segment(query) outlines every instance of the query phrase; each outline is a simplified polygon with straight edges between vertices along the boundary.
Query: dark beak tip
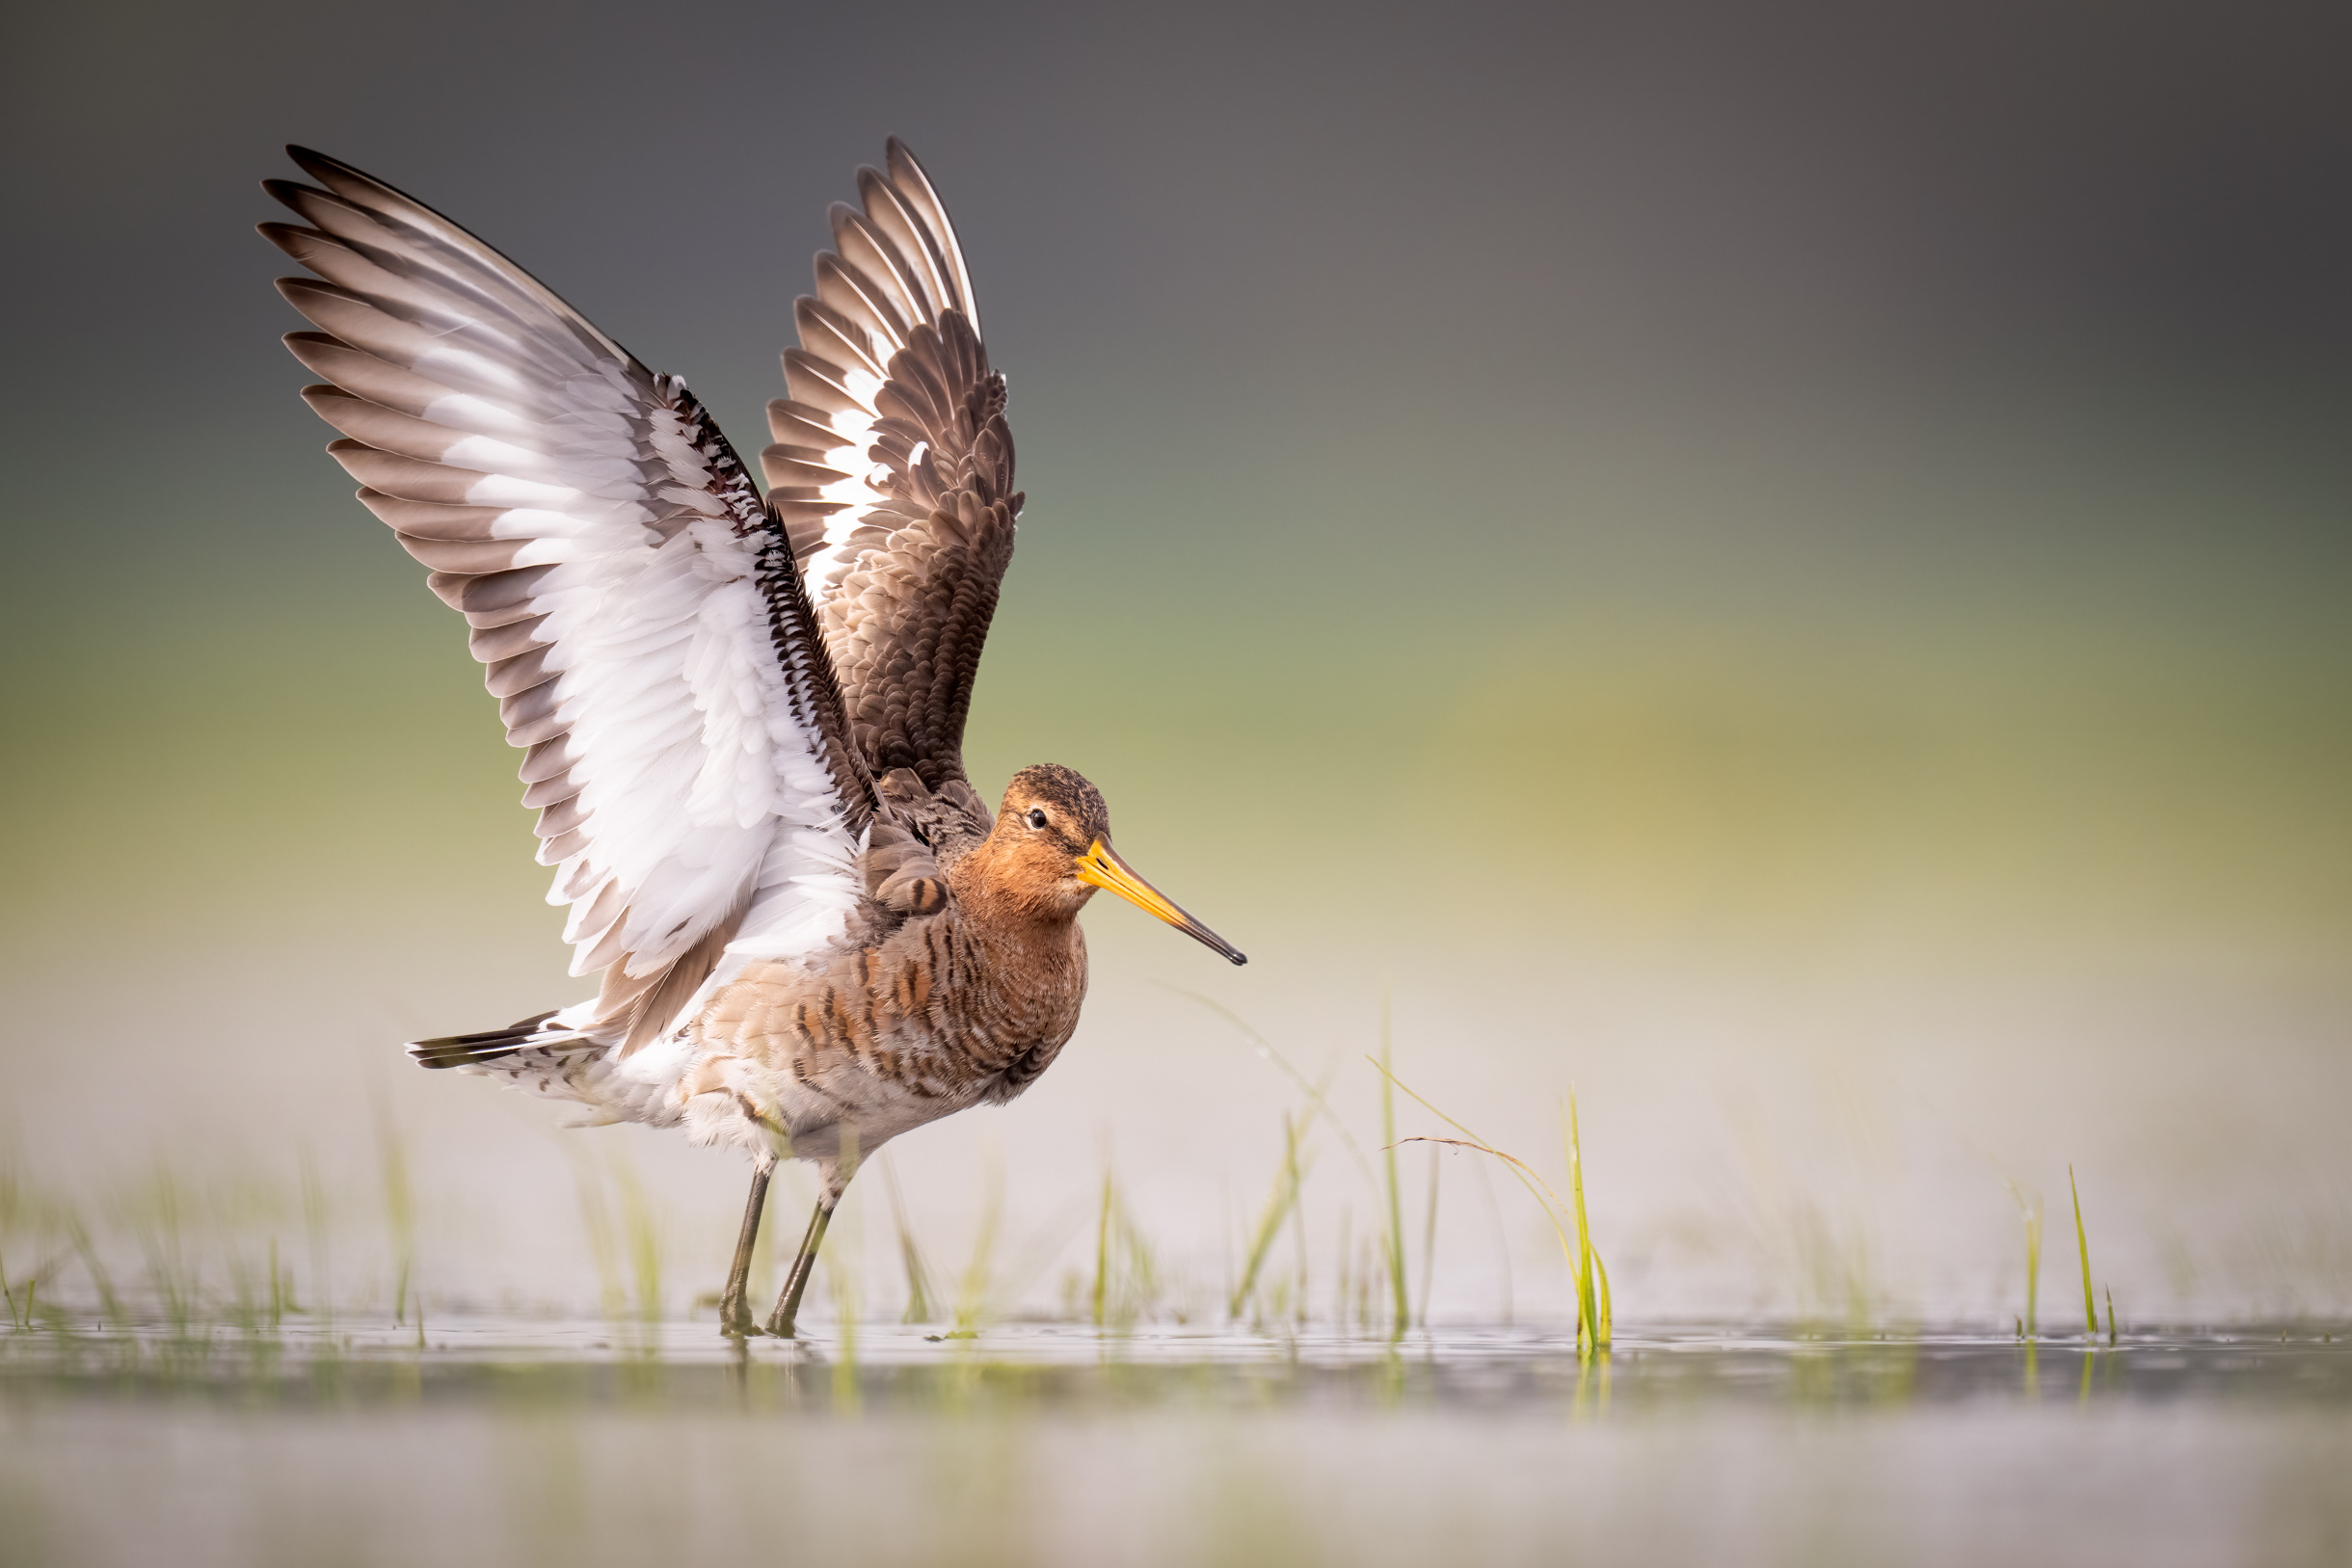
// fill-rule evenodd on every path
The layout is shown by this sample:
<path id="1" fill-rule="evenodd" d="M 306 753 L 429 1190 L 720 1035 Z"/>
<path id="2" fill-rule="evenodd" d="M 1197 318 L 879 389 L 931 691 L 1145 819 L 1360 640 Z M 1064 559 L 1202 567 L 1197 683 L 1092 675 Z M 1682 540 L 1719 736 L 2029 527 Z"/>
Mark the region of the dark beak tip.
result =
<path id="1" fill-rule="evenodd" d="M 1231 963 L 1237 967 L 1244 966 L 1247 962 L 1247 956 L 1237 951 L 1228 955 Z"/>

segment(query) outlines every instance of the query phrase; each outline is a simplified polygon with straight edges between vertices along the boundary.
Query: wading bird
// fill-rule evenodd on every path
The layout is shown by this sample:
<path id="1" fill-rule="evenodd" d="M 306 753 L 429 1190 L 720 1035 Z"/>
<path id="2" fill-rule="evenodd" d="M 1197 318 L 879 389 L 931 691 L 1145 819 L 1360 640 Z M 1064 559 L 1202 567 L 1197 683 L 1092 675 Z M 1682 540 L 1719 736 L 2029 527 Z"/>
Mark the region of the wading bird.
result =
<path id="1" fill-rule="evenodd" d="M 653 372 L 521 269 L 435 211 L 334 158 L 288 148 L 314 185 L 264 182 L 301 223 L 262 225 L 261 232 L 317 277 L 278 285 L 316 329 L 285 339 L 320 384 L 303 396 L 344 438 L 329 446 L 445 602 L 464 613 L 525 782 L 577 975 L 601 977 L 596 997 L 502 1028 L 412 1044 L 422 1066 L 476 1072 L 587 1109 L 586 1123 L 638 1121 L 749 1155 L 752 1185 L 721 1308 L 728 1333 L 758 1333 L 744 1298 L 749 1262 L 778 1157 L 814 1161 L 821 1194 L 765 1332 L 788 1337 L 827 1223 L 860 1159 L 901 1133 L 976 1103 L 1009 1102 L 1048 1068 L 1076 1026 L 1087 974 L 1078 913 L 1098 888 L 1115 892 L 1241 965 L 1244 956 L 1145 883 L 1114 851 L 1103 796 L 1067 767 L 1036 765 L 1015 775 L 993 814 L 966 779 L 960 737 L 1019 513 L 1003 378 L 989 367 L 966 263 L 946 211 L 920 164 L 894 139 L 883 169 L 857 172 L 861 206 L 831 207 L 834 249 L 815 257 L 815 294 L 794 302 L 799 343 L 783 354 L 788 396 L 770 403 L 765 498 L 682 379 Z"/>

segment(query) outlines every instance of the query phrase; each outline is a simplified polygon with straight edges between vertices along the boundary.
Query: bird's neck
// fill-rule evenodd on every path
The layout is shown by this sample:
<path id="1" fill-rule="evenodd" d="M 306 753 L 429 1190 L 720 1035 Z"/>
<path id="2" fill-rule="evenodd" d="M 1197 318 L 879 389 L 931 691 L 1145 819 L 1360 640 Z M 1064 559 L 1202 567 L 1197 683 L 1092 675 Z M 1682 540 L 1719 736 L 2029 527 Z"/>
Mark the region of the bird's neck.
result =
<path id="1" fill-rule="evenodd" d="M 1076 917 L 1093 890 L 1082 887 L 1075 894 L 1032 874 L 1000 836 L 993 835 L 949 867 L 947 876 L 957 914 L 973 937 L 1017 970 L 1032 966 L 1056 968 L 1074 961 L 1082 967 L 1084 950 Z"/>

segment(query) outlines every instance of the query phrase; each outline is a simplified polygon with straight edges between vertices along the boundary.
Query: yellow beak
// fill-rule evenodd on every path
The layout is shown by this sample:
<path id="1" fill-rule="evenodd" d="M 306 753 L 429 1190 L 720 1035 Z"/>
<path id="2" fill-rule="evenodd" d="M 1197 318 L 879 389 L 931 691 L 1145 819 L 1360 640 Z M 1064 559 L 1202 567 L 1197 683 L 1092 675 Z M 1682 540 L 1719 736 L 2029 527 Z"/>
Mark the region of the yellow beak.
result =
<path id="1" fill-rule="evenodd" d="M 1109 890 L 1206 944 L 1237 966 L 1246 963 L 1245 956 L 1148 884 L 1100 837 L 1075 862 L 1078 879 L 1094 887 Z"/>

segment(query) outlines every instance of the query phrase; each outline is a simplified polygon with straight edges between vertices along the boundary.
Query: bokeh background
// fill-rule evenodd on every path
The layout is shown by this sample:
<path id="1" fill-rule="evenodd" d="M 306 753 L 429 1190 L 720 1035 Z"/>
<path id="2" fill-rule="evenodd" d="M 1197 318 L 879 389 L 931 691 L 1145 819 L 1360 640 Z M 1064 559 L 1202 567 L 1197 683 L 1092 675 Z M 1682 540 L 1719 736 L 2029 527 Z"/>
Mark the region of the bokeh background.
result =
<path id="1" fill-rule="evenodd" d="M 1122 906 L 1090 913 L 1096 986 L 1080 1037 L 1035 1092 L 893 1150 L 909 1215 L 938 1258 L 959 1259 L 1002 1192 L 1001 1306 L 1052 1307 L 1086 1247 L 1103 1162 L 1113 1162 L 1175 1304 L 1218 1297 L 1301 1097 L 1199 993 L 1249 1023 L 1376 1143 L 1376 1044 L 1386 997 L 1401 1076 L 1489 1139 L 1558 1170 L 1557 1100 L 1573 1086 L 1621 1320 L 1753 1314 L 2008 1321 L 2023 1296 L 2018 1190 L 2049 1203 L 2045 1309 L 2071 1289 L 2067 1167 L 2125 1320 L 2352 1311 L 2352 109 L 2341 8 L 2278 5 L 1253 7 L 94 4 L 22 10 L 7 23 L 7 569 L 0 575 L 0 1137 L 18 1217 L 73 1206 L 102 1231 L 172 1197 L 186 1224 L 294 1235 L 331 1213 L 333 1290 L 382 1301 L 407 1222 L 428 1303 L 579 1309 L 609 1289 L 611 1206 L 651 1215 L 675 1310 L 717 1285 L 743 1179 L 733 1161 L 635 1129 L 558 1132 L 556 1108 L 407 1065 L 400 1039 L 494 1023 L 573 998 L 512 767 L 456 625 L 331 461 L 276 334 L 300 325 L 267 286 L 284 261 L 251 232 L 291 139 L 407 187 L 508 251 L 652 364 L 686 375 L 741 446 L 754 447 L 826 207 L 895 131 L 924 157 L 966 239 L 1031 496 L 969 735 L 983 790 L 1032 759 L 1069 762 L 1104 785 L 1129 857 L 1253 956 L 1238 972 Z M 1566 1312 L 1565 1275 L 1534 1206 L 1448 1156 L 1431 1290 L 1440 1316 Z M 1326 1131 L 1304 1200 L 1315 1293 L 1374 1223 L 1375 1196 Z M 879 1311 L 895 1304 L 895 1242 L 869 1180 L 834 1234 Z M 1406 1150 L 1408 1229 L 1421 1231 L 1428 1167 Z"/>

